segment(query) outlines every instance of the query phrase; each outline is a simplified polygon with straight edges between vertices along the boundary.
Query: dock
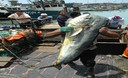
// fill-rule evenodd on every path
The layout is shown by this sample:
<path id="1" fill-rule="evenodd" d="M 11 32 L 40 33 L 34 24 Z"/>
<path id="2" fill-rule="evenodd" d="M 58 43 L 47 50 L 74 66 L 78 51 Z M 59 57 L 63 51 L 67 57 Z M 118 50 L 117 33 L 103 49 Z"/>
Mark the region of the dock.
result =
<path id="1" fill-rule="evenodd" d="M 62 69 L 58 70 L 57 68 L 52 67 L 41 69 L 40 68 L 45 66 L 52 65 L 56 60 L 59 54 L 61 44 L 62 43 L 54 41 L 56 42 L 41 42 L 34 47 L 20 54 L 19 56 L 23 61 L 29 65 L 29 67 L 24 64 L 18 59 L 13 60 L 13 62 L 7 66 L 7 64 L 5 68 L 4 66 L 0 68 L 0 78 L 87 78 L 83 76 L 86 70 L 86 66 L 85 68 L 82 63 L 78 60 L 68 64 L 64 64 L 62 65 Z M 94 70 L 94 72 L 96 76 L 96 78 L 128 78 L 128 59 L 126 59 L 120 56 L 123 52 L 126 47 L 126 43 L 119 44 L 118 42 L 108 43 L 107 44 L 103 42 L 98 42 L 97 45 L 97 50 L 98 54 L 96 57 L 96 64 Z M 47 25 L 42 28 L 45 30 L 51 30 L 51 27 L 51 26 L 55 26 L 52 30 L 54 30 L 58 28 L 58 26 L 56 23 L 55 25 Z M 11 62 L 11 59 L 7 60 L 9 61 L 10 60 Z M 102 48 L 107 47 L 104 49 Z M 113 44 L 115 45 L 112 45 Z"/>
<path id="2" fill-rule="evenodd" d="M 7 65 L 13 58 L 14 57 L 0 57 L 0 67 L 3 67 Z"/>
<path id="3" fill-rule="evenodd" d="M 9 66 L 5 68 L 1 68 L 0 71 L 0 78 L 86 78 L 84 77 L 85 69 L 86 69 L 79 60 L 72 62 L 74 63 L 65 64 L 67 65 L 62 65 L 62 69 L 60 70 L 57 69 L 53 67 L 49 68 L 39 69 L 40 67 L 49 65 L 53 64 L 56 60 L 57 56 L 58 56 L 59 52 L 60 43 L 59 43 L 54 46 L 50 46 L 43 43 L 41 43 L 40 46 L 37 46 L 27 52 L 23 53 L 20 57 L 23 61 L 31 66 L 33 66 L 32 68 L 28 68 L 17 59 Z M 102 55 L 97 55 L 96 60 L 95 70 L 94 71 L 96 75 L 96 78 L 128 78 L 128 60 L 118 55 L 104 54 L 106 55 L 100 54 Z M 37 72 L 33 70 L 37 70 L 39 72 Z"/>

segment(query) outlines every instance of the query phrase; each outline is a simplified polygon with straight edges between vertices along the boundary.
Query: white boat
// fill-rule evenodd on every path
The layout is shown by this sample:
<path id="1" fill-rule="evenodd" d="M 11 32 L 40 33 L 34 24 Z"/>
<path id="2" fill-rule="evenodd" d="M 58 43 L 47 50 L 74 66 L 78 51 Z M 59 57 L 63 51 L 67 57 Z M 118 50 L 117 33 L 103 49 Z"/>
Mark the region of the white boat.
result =
<path id="1" fill-rule="evenodd" d="M 65 4 L 64 0 L 44 0 L 46 1 L 38 0 L 33 0 L 35 1 L 30 0 L 28 1 L 32 3 L 27 4 L 22 4 L 18 3 L 18 0 L 10 0 L 8 1 L 12 4 L 10 5 L 12 6 L 6 7 L 9 12 L 13 12 L 20 9 L 21 10 L 24 12 L 25 12 L 31 16 L 33 18 L 38 18 L 36 17 L 40 16 L 41 13 L 46 13 L 51 16 L 53 16 L 53 18 L 56 18 L 58 15 L 58 11 L 62 10 L 66 10 L 65 7 L 66 7 Z"/>
<path id="2" fill-rule="evenodd" d="M 9 15 L 9 12 L 5 9 L 5 5 L 3 5 L 1 0 L 0 1 L 0 18 L 4 18 L 4 17 Z"/>

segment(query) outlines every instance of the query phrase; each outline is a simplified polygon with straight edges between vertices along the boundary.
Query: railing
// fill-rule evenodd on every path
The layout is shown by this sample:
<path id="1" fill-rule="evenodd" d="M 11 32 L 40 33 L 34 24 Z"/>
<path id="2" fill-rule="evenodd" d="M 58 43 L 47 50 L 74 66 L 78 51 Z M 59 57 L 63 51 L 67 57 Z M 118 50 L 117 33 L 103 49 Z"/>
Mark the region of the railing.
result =
<path id="1" fill-rule="evenodd" d="M 16 19 L 2 18 L 0 18 L 0 28 L 5 28 L 6 29 L 10 28 L 14 28 L 17 29 L 15 28 L 20 28 L 20 24 L 17 20 L 16 22 Z M 31 18 L 30 21 L 31 19 L 30 24 L 26 24 L 26 27 L 27 25 L 34 26 L 34 28 L 39 28 L 39 21 L 35 18 Z M 24 25 L 25 25 L 25 24 L 24 23 Z"/>

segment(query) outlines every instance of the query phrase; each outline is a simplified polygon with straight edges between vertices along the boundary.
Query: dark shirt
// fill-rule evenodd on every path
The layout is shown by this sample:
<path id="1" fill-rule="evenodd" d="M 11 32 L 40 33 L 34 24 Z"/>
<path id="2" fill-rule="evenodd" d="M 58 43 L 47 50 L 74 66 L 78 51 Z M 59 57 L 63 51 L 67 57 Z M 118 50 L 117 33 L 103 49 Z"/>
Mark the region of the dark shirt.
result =
<path id="1" fill-rule="evenodd" d="M 58 24 L 62 27 L 65 26 L 65 23 L 69 17 L 68 16 L 64 16 L 60 15 L 57 17 Z"/>
<path id="2" fill-rule="evenodd" d="M 27 22 L 25 23 L 20 23 L 20 28 L 27 29 L 25 28 L 31 27 L 31 22 Z"/>

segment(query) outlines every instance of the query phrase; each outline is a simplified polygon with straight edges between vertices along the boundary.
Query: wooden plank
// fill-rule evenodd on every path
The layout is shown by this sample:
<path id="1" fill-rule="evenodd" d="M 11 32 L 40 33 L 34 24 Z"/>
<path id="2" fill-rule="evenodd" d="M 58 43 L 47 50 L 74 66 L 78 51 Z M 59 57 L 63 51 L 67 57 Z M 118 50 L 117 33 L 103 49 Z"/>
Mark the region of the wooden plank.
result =
<path id="1" fill-rule="evenodd" d="M 118 45 L 126 45 L 127 43 L 126 42 L 122 43 L 118 42 L 95 42 L 98 44 L 104 44 L 108 45 L 106 44 Z"/>
<path id="2" fill-rule="evenodd" d="M 48 44 L 48 42 L 44 43 L 46 42 L 39 44 L 36 45 L 41 46 L 54 46 L 58 43 L 53 43 L 49 42 Z"/>
<path id="3" fill-rule="evenodd" d="M 55 47 L 51 46 L 53 47 L 45 46 L 38 46 L 38 49 L 35 51 L 40 52 L 53 52 L 51 53 L 55 52 L 59 52 L 59 49 L 61 45 L 57 44 L 58 45 L 53 46 Z"/>
<path id="4" fill-rule="evenodd" d="M 47 29 L 45 30 L 50 29 L 57 29 L 61 27 L 56 23 L 50 23 L 52 24 L 47 24 L 41 27 L 43 28 L 40 29 Z"/>
<path id="5" fill-rule="evenodd" d="M 8 62 L 12 60 L 14 58 L 12 57 L 0 57 L 0 67 L 3 67 L 8 64 Z"/>

